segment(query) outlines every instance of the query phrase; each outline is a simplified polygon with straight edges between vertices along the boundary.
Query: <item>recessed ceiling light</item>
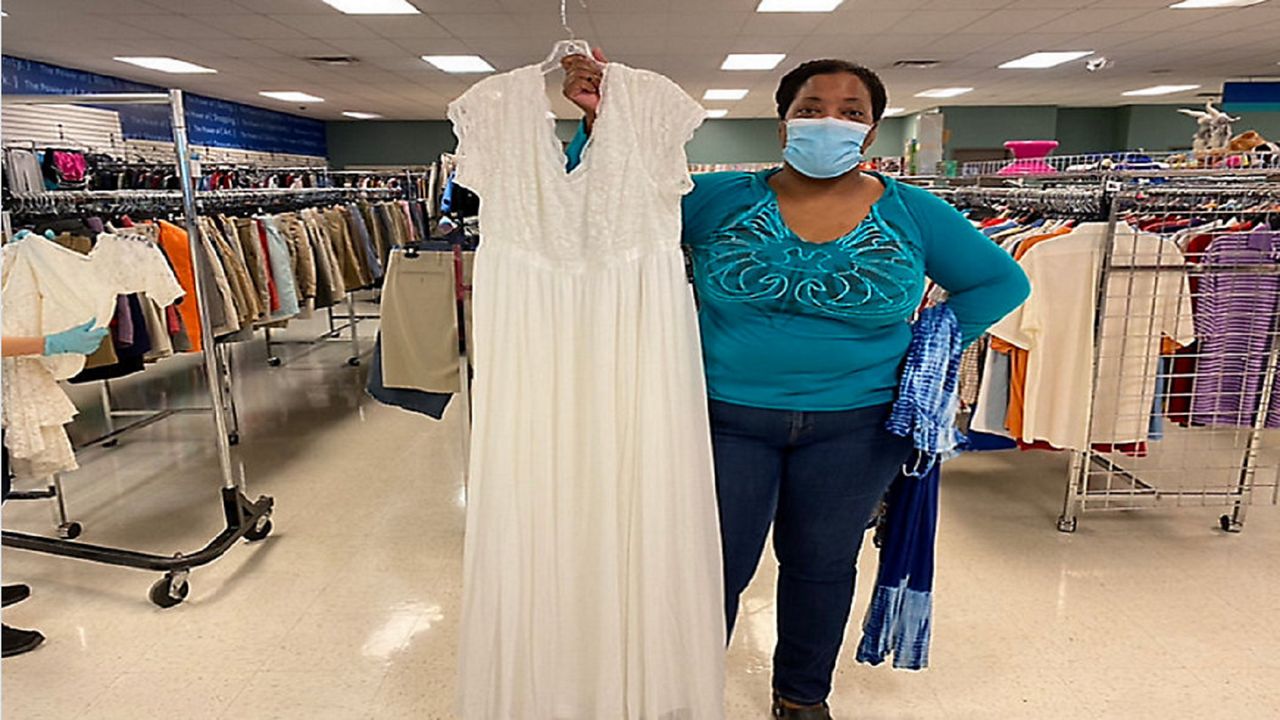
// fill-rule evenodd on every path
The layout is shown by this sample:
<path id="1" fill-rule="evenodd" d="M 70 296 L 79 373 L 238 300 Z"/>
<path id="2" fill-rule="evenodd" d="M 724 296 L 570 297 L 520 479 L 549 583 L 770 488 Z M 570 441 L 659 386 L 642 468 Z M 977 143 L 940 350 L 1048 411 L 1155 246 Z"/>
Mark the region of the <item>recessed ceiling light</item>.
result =
<path id="1" fill-rule="evenodd" d="M 422 59 L 444 72 L 453 73 L 485 73 L 492 72 L 496 69 L 479 55 L 423 55 Z"/>
<path id="2" fill-rule="evenodd" d="M 725 117 L 728 113 L 728 109 L 712 109 L 706 111 L 706 116 L 709 118 L 721 118 Z"/>
<path id="3" fill-rule="evenodd" d="M 261 91 L 259 94 L 266 97 L 287 102 L 324 102 L 324 99 L 304 92 L 296 91 Z"/>
<path id="4" fill-rule="evenodd" d="M 1266 0 L 1184 0 L 1168 7 L 1175 9 L 1209 9 L 1239 7 L 1244 7 L 1259 4 Z"/>
<path id="5" fill-rule="evenodd" d="M 801 12 L 830 12 L 836 9 L 845 0 L 761 0 L 756 11 L 762 13 Z"/>
<path id="6" fill-rule="evenodd" d="M 1123 96 L 1153 96 L 1179 93 L 1199 89 L 1201 85 L 1158 85 L 1150 87 L 1131 91 L 1124 92 Z"/>
<path id="7" fill-rule="evenodd" d="M 749 92 L 747 89 L 708 89 L 703 96 L 703 100 L 718 101 L 736 101 L 741 100 L 747 96 Z"/>
<path id="8" fill-rule="evenodd" d="M 950 98 L 959 96 L 974 91 L 973 87 L 947 87 L 943 88 L 937 88 L 926 90 L 916 94 L 916 97 L 935 98 Z"/>
<path id="9" fill-rule="evenodd" d="M 734 53 L 728 55 L 721 66 L 721 70 L 771 70 L 777 67 L 787 55 L 783 54 L 752 53 L 746 54 Z"/>
<path id="10" fill-rule="evenodd" d="M 170 57 L 125 57 L 121 56 L 112 58 L 117 61 L 131 64 L 149 69 L 168 73 L 181 74 L 202 74 L 217 73 L 217 70 Z"/>
<path id="11" fill-rule="evenodd" d="M 398 15 L 421 14 L 420 10 L 405 0 L 323 0 L 324 3 L 346 14 L 367 15 Z"/>
<path id="12" fill-rule="evenodd" d="M 343 111 L 342 115 L 349 118 L 360 120 L 376 119 L 384 117 L 381 114 L 352 111 Z"/>
<path id="13" fill-rule="evenodd" d="M 1094 51 L 1052 51 L 1050 52 L 1036 52 L 1017 59 L 1006 62 L 998 66 L 1001 69 L 1047 69 L 1092 55 Z"/>
<path id="14" fill-rule="evenodd" d="M 891 117 L 900 115 L 906 112 L 906 108 L 896 107 L 887 107 L 884 112 L 884 117 Z"/>

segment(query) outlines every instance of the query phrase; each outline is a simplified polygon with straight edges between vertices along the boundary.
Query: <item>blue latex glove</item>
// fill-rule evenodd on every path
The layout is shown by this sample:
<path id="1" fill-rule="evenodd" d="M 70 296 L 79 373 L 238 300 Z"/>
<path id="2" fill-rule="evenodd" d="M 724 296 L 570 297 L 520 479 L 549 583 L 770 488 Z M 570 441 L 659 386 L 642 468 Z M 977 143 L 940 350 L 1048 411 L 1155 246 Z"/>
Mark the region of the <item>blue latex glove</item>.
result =
<path id="1" fill-rule="evenodd" d="M 13 237 L 14 242 L 15 241 L 21 240 L 30 235 L 34 234 L 30 229 L 21 229 Z M 44 237 L 49 240 L 52 240 L 56 237 L 52 230 L 45 230 Z"/>
<path id="2" fill-rule="evenodd" d="M 97 319 L 93 319 L 84 324 L 59 333 L 46 336 L 44 346 L 44 356 L 50 356 L 64 354 L 70 354 L 89 355 L 96 351 L 108 333 L 108 328 L 94 328 Z"/>

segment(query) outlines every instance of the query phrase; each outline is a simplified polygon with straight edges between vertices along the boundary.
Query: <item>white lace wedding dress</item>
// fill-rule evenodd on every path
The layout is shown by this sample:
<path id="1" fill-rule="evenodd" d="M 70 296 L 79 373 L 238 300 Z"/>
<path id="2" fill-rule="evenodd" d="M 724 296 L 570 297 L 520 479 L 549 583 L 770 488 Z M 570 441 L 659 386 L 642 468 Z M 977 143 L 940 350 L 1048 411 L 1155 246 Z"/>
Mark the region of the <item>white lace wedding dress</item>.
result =
<path id="1" fill-rule="evenodd" d="M 581 165 L 569 173 L 553 127 L 543 73 L 534 65 L 480 81 L 449 107 L 459 143 L 458 182 L 481 196 L 481 243 L 474 265 L 475 416 L 468 501 L 459 709 L 466 720 L 713 720 L 722 717 L 724 632 L 721 560 L 703 371 L 695 309 L 680 249 L 680 197 L 692 187 L 683 147 L 704 116 L 702 108 L 666 77 L 612 63 L 606 68 L 599 119 Z"/>

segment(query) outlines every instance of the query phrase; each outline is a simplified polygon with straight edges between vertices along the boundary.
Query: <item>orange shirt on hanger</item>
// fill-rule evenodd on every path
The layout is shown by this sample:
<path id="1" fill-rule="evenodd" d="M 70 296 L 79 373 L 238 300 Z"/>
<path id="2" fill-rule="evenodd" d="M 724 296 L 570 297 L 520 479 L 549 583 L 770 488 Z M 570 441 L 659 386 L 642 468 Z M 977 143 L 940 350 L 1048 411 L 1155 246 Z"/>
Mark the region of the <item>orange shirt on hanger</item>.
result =
<path id="1" fill-rule="evenodd" d="M 159 242 L 172 267 L 180 285 L 186 294 L 176 306 L 190 340 L 192 352 L 199 352 L 202 348 L 202 336 L 199 307 L 195 284 L 195 272 L 187 233 L 184 229 L 162 220 L 158 222 L 160 227 Z"/>

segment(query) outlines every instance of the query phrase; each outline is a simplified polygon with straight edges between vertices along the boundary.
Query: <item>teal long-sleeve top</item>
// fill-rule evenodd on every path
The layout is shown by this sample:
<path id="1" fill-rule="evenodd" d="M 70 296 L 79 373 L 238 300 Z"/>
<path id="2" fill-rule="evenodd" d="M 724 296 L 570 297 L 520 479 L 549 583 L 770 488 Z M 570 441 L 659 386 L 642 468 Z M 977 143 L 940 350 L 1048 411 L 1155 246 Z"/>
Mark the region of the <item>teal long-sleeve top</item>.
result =
<path id="1" fill-rule="evenodd" d="M 1030 289 L 1025 274 L 1010 256 L 973 227 L 959 212 L 927 191 L 876 174 L 886 189 L 865 220 L 846 236 L 821 245 L 801 239 L 783 222 L 776 195 L 767 182 L 776 169 L 759 172 L 725 172 L 696 175 L 693 190 L 683 198 L 683 241 L 692 258 L 709 395 L 712 399 L 751 407 L 799 411 L 839 411 L 892 403 L 899 384 L 899 373 L 911 340 L 910 318 L 919 305 L 928 277 L 950 292 L 949 302 L 968 344 L 1025 301 Z M 578 165 L 588 138 L 581 129 L 567 150 L 569 168 Z"/>

